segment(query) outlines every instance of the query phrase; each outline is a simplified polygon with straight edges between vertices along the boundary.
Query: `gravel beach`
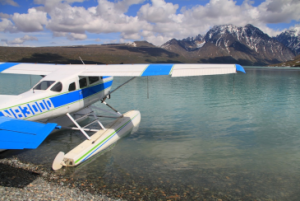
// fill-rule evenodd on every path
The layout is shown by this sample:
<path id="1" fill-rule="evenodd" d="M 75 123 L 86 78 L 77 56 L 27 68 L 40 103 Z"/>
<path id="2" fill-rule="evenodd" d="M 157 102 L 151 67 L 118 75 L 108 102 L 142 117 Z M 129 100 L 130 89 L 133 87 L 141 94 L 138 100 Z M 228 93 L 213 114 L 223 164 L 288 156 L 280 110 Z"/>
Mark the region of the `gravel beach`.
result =
<path id="1" fill-rule="evenodd" d="M 294 190 L 299 188 L 299 181 L 283 174 L 277 174 L 275 177 L 273 174 L 245 172 L 241 174 L 234 174 L 228 175 L 226 170 L 221 170 L 215 171 L 211 169 L 204 169 L 197 172 L 189 170 L 185 176 L 196 177 L 196 182 L 189 178 L 190 183 L 185 183 L 183 176 L 171 174 L 169 178 L 167 173 L 165 173 L 165 178 L 156 177 L 156 175 L 150 175 L 155 179 L 151 180 L 145 175 L 141 176 L 141 173 L 137 172 L 132 174 L 126 173 L 120 175 L 115 169 L 110 172 L 106 172 L 106 178 L 91 176 L 77 172 L 76 175 L 81 178 L 74 178 L 67 175 L 69 174 L 61 174 L 65 171 L 57 172 L 52 171 L 49 166 L 38 165 L 22 162 L 18 159 L 14 157 L 0 159 L 0 200 L 98 200 L 102 201 L 113 200 L 161 200 L 172 201 L 176 200 L 223 201 L 238 201 L 242 200 L 249 201 L 281 201 L 285 200 L 298 201 L 300 196 L 299 191 Z M 276 185 L 276 192 L 269 185 Z M 101 166 L 96 166 L 98 167 L 101 172 Z"/>
<path id="2" fill-rule="evenodd" d="M 97 200 L 102 201 L 115 200 L 104 196 L 91 194 L 88 190 L 84 190 L 74 187 L 71 188 L 67 186 L 62 182 L 59 183 L 47 181 L 50 179 L 55 180 L 55 175 L 50 172 L 45 171 L 43 168 L 36 165 L 23 163 L 15 158 L 10 158 L 8 159 L 0 159 L 0 200 Z"/>

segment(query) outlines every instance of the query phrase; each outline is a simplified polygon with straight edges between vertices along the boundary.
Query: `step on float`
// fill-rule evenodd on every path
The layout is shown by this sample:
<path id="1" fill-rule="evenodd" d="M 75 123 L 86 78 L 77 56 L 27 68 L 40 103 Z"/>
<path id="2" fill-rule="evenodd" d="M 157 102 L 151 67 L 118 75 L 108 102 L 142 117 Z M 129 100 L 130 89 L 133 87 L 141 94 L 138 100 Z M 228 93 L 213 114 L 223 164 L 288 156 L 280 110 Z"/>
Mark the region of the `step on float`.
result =
<path id="1" fill-rule="evenodd" d="M 105 151 L 109 147 L 123 137 L 133 132 L 137 129 L 140 122 L 141 118 L 140 112 L 136 110 L 132 110 L 127 112 L 120 117 L 119 117 L 113 122 L 104 130 L 100 130 L 94 134 L 88 139 L 84 141 L 65 155 L 64 152 L 59 152 L 53 162 L 52 167 L 53 170 L 57 170 L 65 166 L 76 166 L 90 158 L 95 155 Z"/>

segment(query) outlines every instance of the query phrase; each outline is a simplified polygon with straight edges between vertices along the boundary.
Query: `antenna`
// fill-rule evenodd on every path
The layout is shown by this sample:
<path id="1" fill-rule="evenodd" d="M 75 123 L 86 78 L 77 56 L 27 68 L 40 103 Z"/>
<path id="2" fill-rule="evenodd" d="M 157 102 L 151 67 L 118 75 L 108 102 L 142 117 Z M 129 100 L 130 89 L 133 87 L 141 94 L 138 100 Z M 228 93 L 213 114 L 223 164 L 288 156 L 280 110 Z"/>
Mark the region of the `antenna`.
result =
<path id="1" fill-rule="evenodd" d="M 85 64 L 79 55 L 79 58 L 83 64 L 84 66 Z"/>

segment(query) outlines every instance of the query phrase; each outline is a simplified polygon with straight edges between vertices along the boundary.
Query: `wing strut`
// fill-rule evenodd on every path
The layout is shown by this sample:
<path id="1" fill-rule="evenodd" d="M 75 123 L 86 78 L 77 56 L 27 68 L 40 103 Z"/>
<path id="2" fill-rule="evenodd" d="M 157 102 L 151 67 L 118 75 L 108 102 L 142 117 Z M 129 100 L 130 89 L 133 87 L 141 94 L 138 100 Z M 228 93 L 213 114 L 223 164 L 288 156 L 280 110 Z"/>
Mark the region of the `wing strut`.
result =
<path id="1" fill-rule="evenodd" d="M 114 111 L 121 117 L 124 116 L 114 108 L 107 103 L 103 100 L 101 102 L 110 108 Z"/>
<path id="2" fill-rule="evenodd" d="M 109 95 L 116 91 L 116 90 L 120 88 L 131 81 L 137 77 L 134 77 L 128 80 L 124 83 L 119 86 L 113 90 L 107 95 Z"/>

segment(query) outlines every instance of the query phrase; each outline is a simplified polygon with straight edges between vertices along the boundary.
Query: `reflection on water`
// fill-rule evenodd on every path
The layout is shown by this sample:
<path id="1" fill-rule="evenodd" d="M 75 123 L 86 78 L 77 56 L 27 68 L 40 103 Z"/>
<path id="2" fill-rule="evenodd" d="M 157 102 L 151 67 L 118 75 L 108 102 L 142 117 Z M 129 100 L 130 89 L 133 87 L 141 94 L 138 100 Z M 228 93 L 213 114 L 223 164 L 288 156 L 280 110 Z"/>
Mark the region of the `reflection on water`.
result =
<path id="1" fill-rule="evenodd" d="M 147 78 L 138 78 L 112 95 L 112 99 L 107 102 L 122 112 L 134 109 L 141 110 L 142 119 L 139 130 L 135 133 L 121 140 L 117 144 L 104 154 L 94 157 L 88 164 L 73 168 L 64 169 L 57 173 L 92 187 L 95 191 L 130 200 L 134 198 L 142 198 L 146 200 L 168 199 L 197 200 L 217 200 L 297 200 L 300 196 L 299 186 L 300 164 L 300 129 L 299 125 L 300 113 L 300 97 L 299 93 L 300 79 L 300 71 L 269 70 L 247 68 L 247 74 L 210 76 L 185 78 L 155 77 L 149 77 L 149 90 L 150 98 L 147 100 Z M 59 151 L 66 152 L 84 140 L 84 136 L 80 132 L 74 131 L 61 131 L 50 136 L 37 150 L 17 151 L 11 151 L 10 154 L 16 154 L 20 159 L 50 167 L 54 158 Z M 117 86 L 129 78 L 115 78 L 113 87 Z M 6 75 L 1 75 L 0 80 L 7 79 Z M 18 82 L 22 83 L 22 77 L 18 77 Z M 104 119 L 105 124 L 112 120 Z M 28 76 L 23 82 L 28 82 Z M 5 90 L 9 91 L 10 84 Z M 15 85 L 10 90 L 15 90 Z M 97 103 L 98 107 L 104 107 Z"/>

